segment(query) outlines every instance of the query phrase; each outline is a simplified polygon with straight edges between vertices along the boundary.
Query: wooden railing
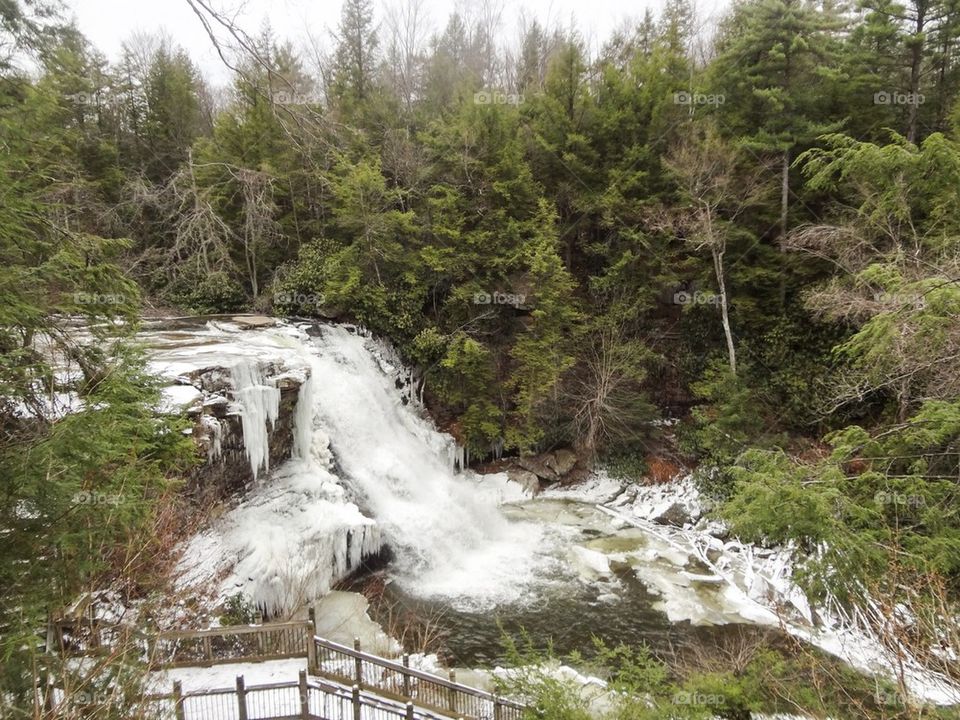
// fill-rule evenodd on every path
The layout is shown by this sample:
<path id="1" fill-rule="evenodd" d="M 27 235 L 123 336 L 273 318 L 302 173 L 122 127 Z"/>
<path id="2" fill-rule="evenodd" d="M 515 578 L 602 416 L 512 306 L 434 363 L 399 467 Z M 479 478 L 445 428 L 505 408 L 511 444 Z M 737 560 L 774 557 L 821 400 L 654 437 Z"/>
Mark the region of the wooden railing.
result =
<path id="1" fill-rule="evenodd" d="M 309 622 L 289 622 L 254 626 L 230 626 L 197 631 L 176 631 L 164 632 L 148 637 L 149 648 L 148 655 L 152 663 L 165 667 L 209 665 L 245 661 L 261 661 L 300 657 L 308 657 L 308 667 L 313 667 L 313 624 Z"/>
<path id="2" fill-rule="evenodd" d="M 351 647 L 315 636 L 315 623 L 312 613 L 309 621 L 245 626 L 229 626 L 193 631 L 170 631 L 151 634 L 127 630 L 125 637 L 117 626 L 89 621 L 58 621 L 51 624 L 49 644 L 65 655 L 79 655 L 104 651 L 122 642 L 134 642 L 147 662 L 154 667 L 200 666 L 306 657 L 308 673 L 364 690 L 402 704 L 409 702 L 438 716 L 476 720 L 520 720 L 525 710 L 523 705 L 482 690 L 458 683 L 453 672 L 446 678 L 410 667 L 407 654 L 399 662 L 361 651 L 359 639 Z M 233 689 L 184 694 L 185 703 L 215 702 L 212 698 L 241 691 Z M 379 720 L 381 715 L 364 715 L 362 720 Z M 253 716 L 235 716 L 242 720 L 253 720 Z M 263 686 L 262 693 L 277 688 Z M 281 714 L 261 717 L 288 717 Z M 207 699 L 188 700 L 192 697 Z"/>
<path id="3" fill-rule="evenodd" d="M 59 620 L 51 623 L 51 644 L 62 654 L 68 656 L 88 655 L 107 651 L 124 643 L 135 643 L 144 657 L 151 665 L 164 667 L 201 666 L 247 661 L 259 661 L 301 657 L 307 657 L 309 666 L 313 667 L 314 637 L 314 623 L 310 621 L 278 623 L 244 626 L 227 626 L 200 630 L 148 633 L 126 629 L 100 622 Z"/>
<path id="4" fill-rule="evenodd" d="M 380 695 L 414 702 L 418 706 L 452 717 L 479 720 L 520 720 L 525 709 L 523 705 L 478 689 L 457 683 L 453 671 L 448 679 L 409 667 L 409 656 L 405 655 L 400 663 L 363 652 L 358 641 L 351 647 L 314 636 L 316 666 L 313 672 L 327 678 L 373 691 Z"/>
<path id="5" fill-rule="evenodd" d="M 246 686 L 243 676 L 238 676 L 234 687 L 183 692 L 181 682 L 174 682 L 172 692 L 147 695 L 140 699 L 135 708 L 128 708 L 136 717 L 154 720 L 355 720 L 450 720 L 447 716 L 435 714 L 408 703 L 400 703 L 363 692 L 357 687 L 347 689 L 307 676 L 306 671 L 301 671 L 296 681 Z M 62 695 L 54 699 L 54 711 L 58 719 L 69 720 L 91 717 L 85 707 Z"/>

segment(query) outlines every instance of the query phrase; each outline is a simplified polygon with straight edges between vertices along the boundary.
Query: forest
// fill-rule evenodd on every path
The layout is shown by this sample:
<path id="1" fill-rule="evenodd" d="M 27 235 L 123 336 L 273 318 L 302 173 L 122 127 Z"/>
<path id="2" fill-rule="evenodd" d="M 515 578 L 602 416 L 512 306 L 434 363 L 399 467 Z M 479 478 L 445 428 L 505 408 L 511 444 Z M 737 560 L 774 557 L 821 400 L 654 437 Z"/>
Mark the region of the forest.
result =
<path id="1" fill-rule="evenodd" d="M 230 72 L 230 85 L 217 87 L 172 36 L 135 34 L 117 59 L 104 56 L 49 0 L 4 0 L 0 2 L 0 355 L 0 626 L 8 687 L 23 681 L 24 641 L 48 612 L 100 577 L 120 577 L 146 594 L 155 557 L 179 504 L 178 481 L 195 460 L 175 421 L 151 413 L 157 391 L 131 338 L 140 317 L 250 312 L 356 323 L 389 340 L 422 375 L 424 400 L 439 426 L 465 447 L 474 465 L 568 447 L 589 467 L 641 478 L 659 461 L 690 469 L 736 537 L 759 544 L 796 546 L 809 554 L 798 576 L 810 597 L 834 596 L 854 609 L 868 596 L 888 610 L 887 629 L 947 676 L 960 680 L 956 657 L 935 650 L 960 645 L 960 5 L 953 0 L 735 0 L 713 24 L 698 16 L 691 0 L 670 0 L 592 46 L 574 24 L 506 23 L 506 4 L 477 0 L 430 26 L 422 0 L 344 0 L 340 23 L 326 40 L 305 48 L 264 28 L 246 30 L 204 0 L 187 0 Z M 83 410 L 63 419 L 51 416 L 48 399 L 61 381 L 35 343 L 39 337 L 82 367 Z M 97 507 L 72 503 L 79 490 L 110 494 L 122 488 L 126 499 L 103 524 Z M 100 342 L 79 344 L 70 329 L 83 320 Z"/>

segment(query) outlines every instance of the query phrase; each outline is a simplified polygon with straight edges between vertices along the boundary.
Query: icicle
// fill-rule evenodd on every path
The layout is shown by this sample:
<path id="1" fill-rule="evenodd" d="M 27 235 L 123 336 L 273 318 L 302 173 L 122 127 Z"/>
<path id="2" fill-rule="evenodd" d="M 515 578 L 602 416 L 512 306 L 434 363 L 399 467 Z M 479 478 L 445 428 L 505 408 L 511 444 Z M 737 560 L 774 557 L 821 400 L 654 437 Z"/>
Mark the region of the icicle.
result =
<path id="1" fill-rule="evenodd" d="M 221 423 L 217 418 L 210 415 L 201 415 L 201 422 L 205 429 L 210 442 L 207 452 L 207 462 L 212 463 L 219 459 L 222 453 L 222 441 L 223 429 Z"/>
<path id="2" fill-rule="evenodd" d="M 232 376 L 237 400 L 242 408 L 242 426 L 245 450 L 255 480 L 261 469 L 269 470 L 269 432 L 273 427 L 279 415 L 280 390 L 274 386 L 265 384 L 261 369 L 255 361 L 244 359 L 232 368 Z"/>
<path id="3" fill-rule="evenodd" d="M 300 387 L 295 411 L 293 432 L 294 438 L 292 456 L 304 460 L 309 459 L 313 438 L 313 419 L 314 415 L 313 398 L 313 387 L 314 379 L 312 373 Z"/>

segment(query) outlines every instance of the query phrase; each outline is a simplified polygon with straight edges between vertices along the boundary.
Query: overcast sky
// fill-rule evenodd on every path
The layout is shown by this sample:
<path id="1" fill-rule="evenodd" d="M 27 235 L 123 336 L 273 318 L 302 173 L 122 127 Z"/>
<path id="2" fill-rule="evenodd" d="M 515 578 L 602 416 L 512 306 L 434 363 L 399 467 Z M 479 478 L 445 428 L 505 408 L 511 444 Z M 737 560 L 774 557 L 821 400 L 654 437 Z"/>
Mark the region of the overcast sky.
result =
<path id="1" fill-rule="evenodd" d="M 217 56 L 199 21 L 185 0 L 65 0 L 81 29 L 92 42 L 112 60 L 117 58 L 122 43 L 134 33 L 165 31 L 189 51 L 204 73 L 216 83 L 226 82 L 230 75 Z M 517 17 L 521 11 L 549 26 L 569 26 L 572 18 L 591 46 L 596 47 L 626 18 L 641 17 L 647 7 L 658 13 L 663 0 L 504 0 L 503 33 L 511 42 L 517 31 Z M 278 37 L 288 39 L 298 45 L 306 42 L 307 32 L 329 44 L 329 30 L 335 28 L 339 19 L 341 0 L 209 0 L 212 6 L 236 16 L 240 25 L 253 35 L 268 22 Z M 425 0 L 431 29 L 442 29 L 448 15 L 461 4 L 455 0 Z M 698 12 L 703 17 L 714 15 L 727 0 L 698 0 Z M 379 21 L 382 17 L 384 7 L 395 0 L 375 0 Z"/>

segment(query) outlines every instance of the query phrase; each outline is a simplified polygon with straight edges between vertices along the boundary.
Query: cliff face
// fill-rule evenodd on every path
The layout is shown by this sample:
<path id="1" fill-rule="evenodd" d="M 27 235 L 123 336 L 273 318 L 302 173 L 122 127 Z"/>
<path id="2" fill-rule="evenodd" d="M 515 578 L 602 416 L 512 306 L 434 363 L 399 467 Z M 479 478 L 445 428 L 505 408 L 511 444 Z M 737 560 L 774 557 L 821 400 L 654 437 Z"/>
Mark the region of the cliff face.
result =
<path id="1" fill-rule="evenodd" d="M 193 434 L 204 462 L 193 469 L 188 480 L 186 491 L 197 500 L 203 502 L 215 501 L 248 489 L 256 479 L 244 440 L 242 409 L 235 397 L 236 391 L 227 386 L 214 389 L 224 375 L 229 380 L 229 372 L 222 368 L 213 368 L 198 379 L 201 384 L 210 386 L 209 390 L 205 389 L 203 402 L 188 409 L 188 415 L 193 421 Z M 267 426 L 268 463 L 271 469 L 290 459 L 293 450 L 295 417 L 302 379 L 281 373 L 271 374 L 268 370 L 265 374 L 267 382 L 275 383 L 280 392 L 278 413 L 275 421 Z"/>
<path id="2" fill-rule="evenodd" d="M 148 329 L 139 336 L 148 348 L 151 370 L 169 384 L 164 388 L 165 411 L 186 415 L 192 422 L 191 432 L 202 460 L 190 473 L 185 491 L 202 504 L 241 493 L 270 470 L 290 459 L 294 448 L 297 410 L 302 387 L 310 376 L 310 365 L 298 343 L 289 342 L 291 330 L 274 319 L 257 316 L 218 316 L 212 317 L 157 319 L 148 323 Z M 310 423 L 309 416 L 300 423 Z"/>

